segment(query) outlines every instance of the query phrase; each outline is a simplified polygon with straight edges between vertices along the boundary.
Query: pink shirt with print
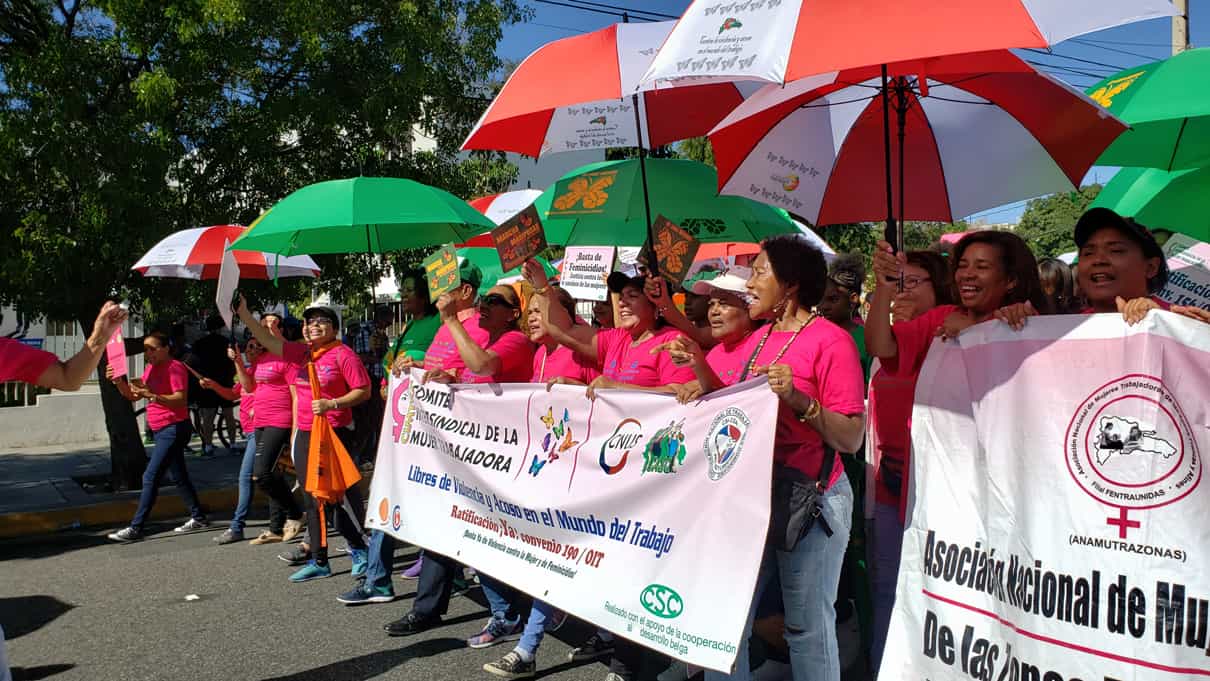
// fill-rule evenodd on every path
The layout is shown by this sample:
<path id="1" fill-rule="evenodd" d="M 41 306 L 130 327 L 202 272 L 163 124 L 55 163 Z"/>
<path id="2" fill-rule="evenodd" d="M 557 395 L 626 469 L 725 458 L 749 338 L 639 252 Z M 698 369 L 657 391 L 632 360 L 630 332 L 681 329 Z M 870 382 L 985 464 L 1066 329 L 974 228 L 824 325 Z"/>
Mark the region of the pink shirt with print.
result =
<path id="1" fill-rule="evenodd" d="M 565 346 L 557 345 L 554 351 L 548 354 L 546 346 L 542 345 L 537 348 L 533 358 L 531 383 L 544 383 L 557 377 L 567 378 L 586 384 L 591 383 L 600 373 L 594 362 Z"/>
<path id="2" fill-rule="evenodd" d="M 315 362 L 320 388 L 320 399 L 337 399 L 355 389 L 368 387 L 370 383 L 368 374 L 359 357 L 347 345 L 339 344 L 326 352 Z M 307 367 L 311 354 L 309 346 L 303 343 L 287 342 L 283 344 L 283 358 L 302 367 L 295 374 L 295 386 L 297 394 L 297 417 L 299 431 L 308 431 L 312 429 L 313 416 L 311 403 L 313 399 Z M 325 417 L 334 428 L 342 428 L 352 423 L 352 412 L 350 408 L 325 411 Z"/>
<path id="3" fill-rule="evenodd" d="M 670 328 L 658 330 L 648 339 L 635 345 L 630 334 L 625 328 L 601 329 L 596 336 L 598 359 L 602 375 L 616 382 L 642 387 L 655 387 L 692 381 L 696 377 L 691 367 L 677 367 L 666 352 L 652 354 L 651 350 L 661 344 L 669 342 L 683 335 L 677 330 Z"/>

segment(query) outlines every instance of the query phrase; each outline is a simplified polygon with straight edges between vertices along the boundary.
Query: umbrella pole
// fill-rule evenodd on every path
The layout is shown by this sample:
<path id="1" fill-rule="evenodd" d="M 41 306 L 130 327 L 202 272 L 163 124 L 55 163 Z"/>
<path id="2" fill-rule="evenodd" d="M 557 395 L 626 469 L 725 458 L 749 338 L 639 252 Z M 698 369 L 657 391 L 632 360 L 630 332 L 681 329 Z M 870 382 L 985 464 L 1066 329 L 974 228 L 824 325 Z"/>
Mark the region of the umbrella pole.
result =
<path id="1" fill-rule="evenodd" d="M 655 247 L 646 168 L 646 151 L 643 138 L 639 106 L 640 100 L 637 92 L 632 94 L 632 103 L 634 110 L 634 114 L 638 147 L 639 161 L 645 213 L 647 239 L 651 249 L 650 261 L 647 265 L 648 269 L 652 275 L 658 276 L 658 263 L 654 251 Z M 629 13 L 623 12 L 623 23 L 629 23 Z"/>
<path id="2" fill-rule="evenodd" d="M 887 208 L 887 222 L 884 237 L 887 242 L 894 244 L 900 243 L 897 236 L 899 231 L 896 227 L 894 212 L 894 198 L 892 181 L 892 172 L 890 126 L 890 103 L 887 66 L 883 64 L 881 68 L 881 93 L 883 113 L 883 124 L 885 175 L 885 184 Z"/>
<path id="3" fill-rule="evenodd" d="M 898 170 L 899 200 L 899 222 L 896 232 L 896 249 L 899 253 L 904 251 L 904 239 L 906 227 L 905 194 L 905 137 L 906 117 L 908 102 L 906 87 L 906 79 L 896 78 L 897 137 L 899 147 Z M 901 276 L 900 287 L 902 291 L 902 278 Z"/>

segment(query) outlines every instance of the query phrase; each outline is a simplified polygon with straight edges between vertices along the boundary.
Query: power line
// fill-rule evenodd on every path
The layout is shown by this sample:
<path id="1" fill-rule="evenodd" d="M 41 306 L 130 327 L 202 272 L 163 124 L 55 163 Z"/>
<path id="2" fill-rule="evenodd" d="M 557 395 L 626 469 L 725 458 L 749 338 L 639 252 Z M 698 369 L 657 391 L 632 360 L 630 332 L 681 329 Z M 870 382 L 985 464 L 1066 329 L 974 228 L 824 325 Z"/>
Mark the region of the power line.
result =
<path id="1" fill-rule="evenodd" d="M 530 25 L 565 31 L 575 34 L 578 34 L 588 32 L 584 29 L 581 29 L 544 23 L 531 21 L 527 21 L 526 23 Z"/>
<path id="2" fill-rule="evenodd" d="M 1098 82 L 1104 79 L 1106 75 L 1101 75 L 1080 70 L 1064 66 L 1030 60 L 1026 60 L 1027 63 L 1045 69 L 1051 69 L 1074 75 L 1084 76 L 1093 79 Z"/>
<path id="3" fill-rule="evenodd" d="M 675 16 L 641 10 L 635 10 L 623 7 L 598 3 L 589 3 L 582 0 L 576 0 L 584 4 L 572 4 L 568 2 L 562 2 L 555 0 L 532 0 L 532 2 L 563 7 L 612 16 L 621 17 L 628 15 L 641 21 L 653 21 L 657 19 L 677 19 Z"/>
<path id="4" fill-rule="evenodd" d="M 1127 67 L 1091 60 L 1084 59 L 1058 53 L 1050 49 L 1045 50 L 1033 48 L 1024 48 L 1024 51 L 1032 52 L 1043 55 L 1066 59 L 1086 64 L 1104 67 L 1118 71 L 1125 70 Z"/>
<path id="5" fill-rule="evenodd" d="M 1152 43 L 1142 42 L 1116 41 L 1087 38 L 1080 38 L 1079 40 L 1084 42 L 1097 43 L 1111 45 L 1120 45 L 1146 47 L 1157 47 L 1170 49 L 1171 45 L 1167 43 Z"/>
<path id="6" fill-rule="evenodd" d="M 1157 61 L 1163 58 L 1153 56 L 1112 47 L 1098 45 L 1079 39 L 1071 39 L 1071 42 L 1078 43 L 1090 47 L 1116 53 L 1147 59 L 1150 61 Z"/>

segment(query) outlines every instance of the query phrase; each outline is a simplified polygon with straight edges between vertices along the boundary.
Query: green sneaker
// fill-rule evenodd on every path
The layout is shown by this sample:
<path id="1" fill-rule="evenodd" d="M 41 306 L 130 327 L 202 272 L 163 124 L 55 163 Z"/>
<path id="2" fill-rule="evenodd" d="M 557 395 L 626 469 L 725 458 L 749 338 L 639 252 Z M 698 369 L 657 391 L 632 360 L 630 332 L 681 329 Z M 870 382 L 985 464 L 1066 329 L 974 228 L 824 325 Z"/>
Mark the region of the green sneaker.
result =
<path id="1" fill-rule="evenodd" d="M 297 583 L 330 577 L 332 573 L 329 564 L 320 565 L 312 560 L 289 577 L 289 581 Z"/>

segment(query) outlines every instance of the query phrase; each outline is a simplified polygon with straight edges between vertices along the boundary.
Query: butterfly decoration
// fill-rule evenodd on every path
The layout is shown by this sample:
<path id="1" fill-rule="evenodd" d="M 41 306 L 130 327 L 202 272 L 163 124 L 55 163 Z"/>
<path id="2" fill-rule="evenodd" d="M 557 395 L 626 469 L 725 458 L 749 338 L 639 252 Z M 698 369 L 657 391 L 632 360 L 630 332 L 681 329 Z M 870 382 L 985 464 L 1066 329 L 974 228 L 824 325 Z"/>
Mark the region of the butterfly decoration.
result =
<path id="1" fill-rule="evenodd" d="M 546 414 L 539 417 L 548 429 L 552 428 L 554 424 L 553 411 L 553 407 L 548 407 L 548 410 Z"/>
<path id="2" fill-rule="evenodd" d="M 572 431 L 570 427 L 566 430 L 566 435 L 558 450 L 561 453 L 566 451 L 579 444 L 579 441 L 572 440 Z"/>
<path id="3" fill-rule="evenodd" d="M 609 195 L 605 190 L 614 184 L 616 172 L 592 176 L 591 181 L 589 176 L 583 176 L 575 178 L 568 184 L 566 193 L 556 198 L 553 203 L 553 207 L 557 210 L 570 210 L 578 204 L 582 204 L 583 208 L 589 210 L 599 208 L 608 201 Z"/>
<path id="4" fill-rule="evenodd" d="M 659 235 L 655 247 L 657 262 L 666 263 L 668 269 L 677 272 L 685 269 L 682 258 L 688 254 L 689 245 L 687 241 L 680 240 L 674 241 L 674 235 L 671 230 L 666 230 Z"/>

